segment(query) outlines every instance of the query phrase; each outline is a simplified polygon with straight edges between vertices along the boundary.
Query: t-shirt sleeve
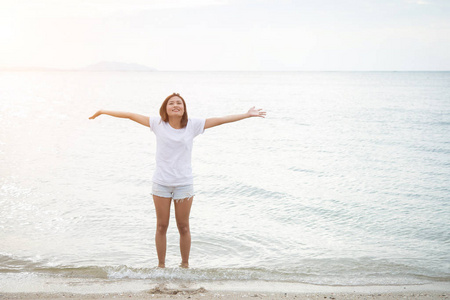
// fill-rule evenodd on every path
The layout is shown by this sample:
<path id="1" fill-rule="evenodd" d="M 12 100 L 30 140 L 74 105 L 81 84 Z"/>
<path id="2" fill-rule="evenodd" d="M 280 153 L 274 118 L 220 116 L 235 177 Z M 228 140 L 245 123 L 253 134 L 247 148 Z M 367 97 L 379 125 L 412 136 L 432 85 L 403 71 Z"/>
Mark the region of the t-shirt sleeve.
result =
<path id="1" fill-rule="evenodd" d="M 154 116 L 150 116 L 149 121 L 149 123 L 151 131 L 155 132 L 156 133 L 159 123 L 160 125 L 161 117 Z"/>
<path id="2" fill-rule="evenodd" d="M 191 122 L 191 127 L 192 133 L 195 137 L 196 136 L 200 134 L 203 134 L 205 130 L 204 128 L 206 120 L 207 119 L 201 118 L 192 118 L 188 121 Z"/>

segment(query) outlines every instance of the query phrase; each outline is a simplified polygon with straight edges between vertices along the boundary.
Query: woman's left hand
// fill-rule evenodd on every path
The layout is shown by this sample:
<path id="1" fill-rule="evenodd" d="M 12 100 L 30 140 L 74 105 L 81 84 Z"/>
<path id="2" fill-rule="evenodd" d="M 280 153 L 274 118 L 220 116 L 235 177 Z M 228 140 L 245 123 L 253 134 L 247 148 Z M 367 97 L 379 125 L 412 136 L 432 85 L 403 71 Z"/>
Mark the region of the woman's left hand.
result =
<path id="1" fill-rule="evenodd" d="M 266 114 L 266 112 L 261 109 L 257 109 L 254 107 L 253 107 L 249 109 L 248 114 L 251 117 L 260 117 L 265 118 Z"/>

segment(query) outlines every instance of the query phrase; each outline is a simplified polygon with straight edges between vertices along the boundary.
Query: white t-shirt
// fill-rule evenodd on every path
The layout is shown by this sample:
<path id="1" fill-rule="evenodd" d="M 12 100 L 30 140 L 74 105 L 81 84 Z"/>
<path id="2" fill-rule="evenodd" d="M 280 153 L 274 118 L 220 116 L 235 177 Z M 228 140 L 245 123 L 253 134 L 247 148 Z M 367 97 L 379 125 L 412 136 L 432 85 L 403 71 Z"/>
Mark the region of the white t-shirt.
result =
<path id="1" fill-rule="evenodd" d="M 160 117 L 149 117 L 151 130 L 155 133 L 157 142 L 156 159 L 156 169 L 153 178 L 153 182 L 161 185 L 170 186 L 180 186 L 193 184 L 193 179 L 191 163 L 193 140 L 196 136 L 204 132 L 205 119 L 189 118 L 186 127 L 181 129 L 175 129 L 167 122 L 162 121 Z"/>

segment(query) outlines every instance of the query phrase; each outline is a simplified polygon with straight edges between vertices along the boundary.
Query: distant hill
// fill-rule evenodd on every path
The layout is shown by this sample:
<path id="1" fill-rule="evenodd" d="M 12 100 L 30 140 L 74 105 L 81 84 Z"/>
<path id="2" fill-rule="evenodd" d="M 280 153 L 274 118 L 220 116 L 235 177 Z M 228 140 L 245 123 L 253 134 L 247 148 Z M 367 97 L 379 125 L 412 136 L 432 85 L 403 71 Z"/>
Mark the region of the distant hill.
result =
<path id="1" fill-rule="evenodd" d="M 87 67 L 81 69 L 79 70 L 86 71 L 155 71 L 157 70 L 144 65 L 133 63 L 112 62 L 108 62 L 104 61 L 106 62 L 101 62 L 87 66 Z"/>

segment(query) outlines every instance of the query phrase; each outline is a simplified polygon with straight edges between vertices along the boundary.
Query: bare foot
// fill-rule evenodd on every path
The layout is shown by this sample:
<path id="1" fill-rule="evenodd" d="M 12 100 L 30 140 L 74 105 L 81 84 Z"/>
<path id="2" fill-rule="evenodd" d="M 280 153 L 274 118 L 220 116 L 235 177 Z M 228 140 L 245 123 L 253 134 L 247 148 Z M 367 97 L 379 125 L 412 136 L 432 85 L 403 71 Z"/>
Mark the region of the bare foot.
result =
<path id="1" fill-rule="evenodd" d="M 189 264 L 187 263 L 183 263 L 183 261 L 180 265 L 181 268 L 189 268 Z"/>
<path id="2" fill-rule="evenodd" d="M 165 268 L 165 264 L 163 264 L 159 263 L 158 266 L 160 268 Z"/>

